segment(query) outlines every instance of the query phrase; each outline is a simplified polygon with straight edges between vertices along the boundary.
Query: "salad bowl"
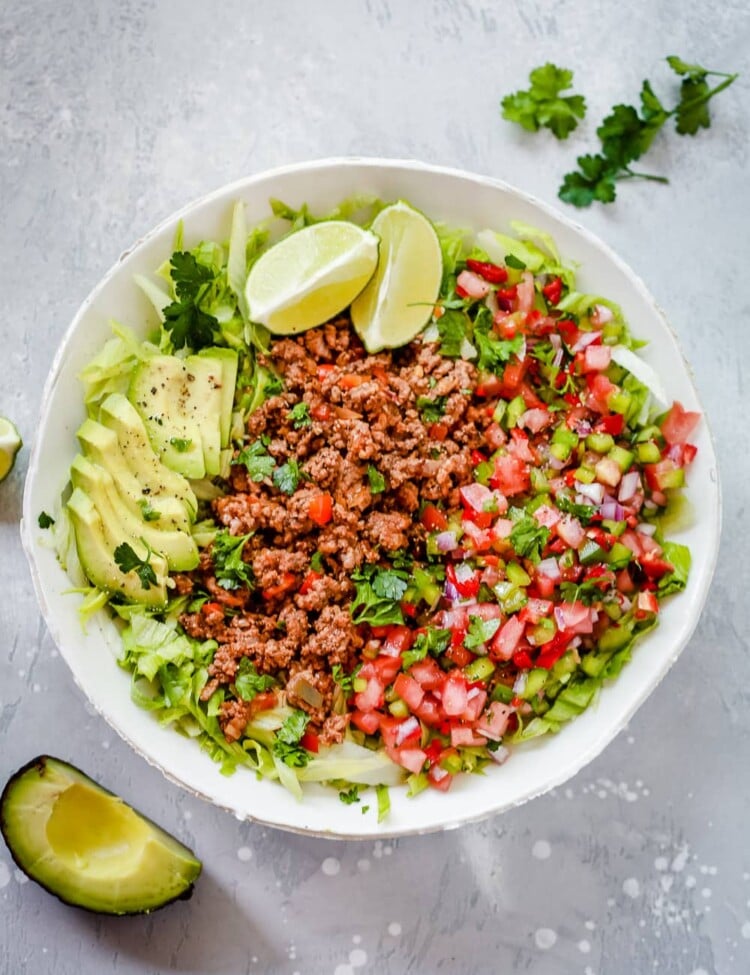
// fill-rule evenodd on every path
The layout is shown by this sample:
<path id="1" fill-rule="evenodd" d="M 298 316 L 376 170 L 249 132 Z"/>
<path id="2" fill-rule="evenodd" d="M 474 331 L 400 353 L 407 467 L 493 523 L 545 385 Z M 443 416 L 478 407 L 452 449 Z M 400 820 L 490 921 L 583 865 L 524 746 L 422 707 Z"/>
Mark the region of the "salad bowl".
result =
<path id="1" fill-rule="evenodd" d="M 242 179 L 198 200 L 169 217 L 125 253 L 84 301 L 63 339 L 48 377 L 26 484 L 21 532 L 40 608 L 50 632 L 81 691 L 124 740 L 171 781 L 239 817 L 290 830 L 334 838 L 399 836 L 449 828 L 512 808 L 563 783 L 596 757 L 626 724 L 665 675 L 691 637 L 706 599 L 719 550 L 720 496 L 715 454 L 705 419 L 700 425 L 686 495 L 696 513 L 692 523 L 680 531 L 677 540 L 691 549 L 693 565 L 685 594 L 666 603 L 656 628 L 637 643 L 632 660 L 582 715 L 554 735 L 515 747 L 508 762 L 475 776 L 462 776 L 448 794 L 430 790 L 411 799 L 401 787 L 391 789 L 391 812 L 383 823 L 340 802 L 337 791 L 310 784 L 301 803 L 274 781 L 261 780 L 245 768 L 223 777 L 217 765 L 189 739 L 162 725 L 131 701 L 129 675 L 116 664 L 122 645 L 117 627 L 104 610 L 93 615 L 82 630 L 77 597 L 70 594 L 71 583 L 38 525 L 39 512 L 53 510 L 66 484 L 77 447 L 75 434 L 86 414 L 77 375 L 110 336 L 109 320 L 115 319 L 144 335 L 151 311 L 145 296 L 133 283 L 134 275 L 148 275 L 169 256 L 176 229 L 181 221 L 187 247 L 204 240 L 225 239 L 236 201 L 244 202 L 248 226 L 269 217 L 269 198 L 278 198 L 296 207 L 306 203 L 314 213 L 329 210 L 349 196 L 367 194 L 390 200 L 405 199 L 432 218 L 471 231 L 504 227 L 519 220 L 552 235 L 566 260 L 576 263 L 580 290 L 603 295 L 620 305 L 635 337 L 648 342 L 641 354 L 660 378 L 670 401 L 679 400 L 687 410 L 701 411 L 696 391 L 676 338 L 644 284 L 607 245 L 560 212 L 498 180 L 412 161 L 346 158 L 291 165 Z"/>

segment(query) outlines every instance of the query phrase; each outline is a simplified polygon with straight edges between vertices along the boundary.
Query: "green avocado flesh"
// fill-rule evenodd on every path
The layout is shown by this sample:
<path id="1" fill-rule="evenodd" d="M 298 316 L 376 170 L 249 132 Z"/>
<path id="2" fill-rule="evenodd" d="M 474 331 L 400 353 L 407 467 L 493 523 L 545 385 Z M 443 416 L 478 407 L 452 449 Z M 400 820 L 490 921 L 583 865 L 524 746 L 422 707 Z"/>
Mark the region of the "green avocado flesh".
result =
<path id="1" fill-rule="evenodd" d="M 65 902 L 99 913 L 114 914 L 148 913 L 176 899 L 189 897 L 203 865 L 186 846 L 69 764 L 48 756 L 40 756 L 16 773 L 7 784 L 0 799 L 0 828 L 17 865 L 30 877 Z"/>

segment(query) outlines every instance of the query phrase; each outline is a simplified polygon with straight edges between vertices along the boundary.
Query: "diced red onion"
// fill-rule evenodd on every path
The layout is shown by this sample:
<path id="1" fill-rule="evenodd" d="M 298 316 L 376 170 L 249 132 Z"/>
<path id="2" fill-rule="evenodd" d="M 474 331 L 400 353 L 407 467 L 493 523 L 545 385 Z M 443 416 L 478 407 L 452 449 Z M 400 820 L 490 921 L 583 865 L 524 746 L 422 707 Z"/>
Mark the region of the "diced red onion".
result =
<path id="1" fill-rule="evenodd" d="M 467 582 L 474 577 L 474 570 L 468 563 L 464 562 L 456 566 L 455 573 L 458 582 L 463 583 Z"/>
<path id="2" fill-rule="evenodd" d="M 554 332 L 549 335 L 549 340 L 552 347 L 557 351 L 562 350 L 562 339 L 559 333 L 554 333 Z"/>
<path id="3" fill-rule="evenodd" d="M 460 598 L 458 591 L 453 583 L 446 581 L 444 588 L 444 594 L 447 599 L 454 602 Z"/>
<path id="4" fill-rule="evenodd" d="M 631 500 L 640 487 L 640 475 L 638 471 L 631 471 L 622 477 L 618 494 L 618 499 L 621 503 L 625 503 Z"/>
<path id="5" fill-rule="evenodd" d="M 652 536 L 656 533 L 657 527 L 655 524 L 644 522 L 637 524 L 635 531 L 639 533 L 648 536 Z"/>
<path id="6" fill-rule="evenodd" d="M 520 696 L 525 690 L 527 682 L 527 672 L 524 671 L 519 673 L 513 685 L 513 692 L 516 696 Z"/>
<path id="7" fill-rule="evenodd" d="M 396 746 L 400 746 L 408 737 L 418 730 L 420 726 L 417 717 L 411 716 L 396 728 L 395 740 Z"/>
<path id="8" fill-rule="evenodd" d="M 552 361 L 552 366 L 555 368 L 559 368 L 563 360 L 564 354 L 563 348 L 559 347 L 556 351 Z M 550 336 L 553 337 L 558 337 L 556 336 Z"/>
<path id="9" fill-rule="evenodd" d="M 600 332 L 596 331 L 592 331 L 590 332 L 582 332 L 576 343 L 572 346 L 571 351 L 575 353 L 582 351 L 589 345 L 601 338 Z"/>
<path id="10" fill-rule="evenodd" d="M 485 298 L 485 304 L 493 316 L 493 321 L 495 316 L 500 311 L 495 291 L 491 289 Z"/>
<path id="11" fill-rule="evenodd" d="M 458 543 L 455 532 L 449 531 L 439 533 L 435 538 L 435 544 L 438 550 L 442 552 L 448 552 L 452 551 L 458 547 Z"/>
<path id="12" fill-rule="evenodd" d="M 602 518 L 611 521 L 624 521 L 626 517 L 624 509 L 620 504 L 614 501 L 605 501 L 600 507 L 599 512 Z"/>
<path id="13" fill-rule="evenodd" d="M 601 504 L 604 498 L 605 489 L 603 485 L 598 483 L 587 484 L 575 481 L 575 489 L 578 494 L 582 495 L 592 501 L 597 505 Z"/>
<path id="14" fill-rule="evenodd" d="M 552 454 L 550 454 L 548 460 L 549 466 L 554 470 L 561 470 L 565 468 L 568 462 L 566 460 L 562 460 L 556 457 Z"/>
<path id="15" fill-rule="evenodd" d="M 597 304 L 593 306 L 591 319 L 598 325 L 604 325 L 611 321 L 615 317 L 611 309 L 604 305 Z"/>
<path id="16" fill-rule="evenodd" d="M 582 640 L 580 636 L 575 636 L 568 645 L 568 649 L 577 649 L 582 644 Z"/>
<path id="17" fill-rule="evenodd" d="M 505 763 L 510 755 L 509 749 L 504 746 L 499 746 L 498 748 L 490 752 L 490 756 L 496 764 L 501 765 Z"/>
<path id="18" fill-rule="evenodd" d="M 561 579 L 561 572 L 557 561 L 553 558 L 549 558 L 539 562 L 536 568 L 536 572 L 556 582 Z"/>

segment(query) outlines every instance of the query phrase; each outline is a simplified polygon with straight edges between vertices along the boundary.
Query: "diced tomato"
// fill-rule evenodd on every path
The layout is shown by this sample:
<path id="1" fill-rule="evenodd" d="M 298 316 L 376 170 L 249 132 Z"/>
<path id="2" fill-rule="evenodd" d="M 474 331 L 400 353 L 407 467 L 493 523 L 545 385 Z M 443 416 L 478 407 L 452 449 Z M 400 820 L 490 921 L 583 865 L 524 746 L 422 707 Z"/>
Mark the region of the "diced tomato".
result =
<path id="1" fill-rule="evenodd" d="M 490 449 L 494 451 L 499 449 L 507 442 L 507 437 L 501 426 L 497 423 L 492 422 L 485 430 L 485 439 Z"/>
<path id="2" fill-rule="evenodd" d="M 517 316 L 513 314 L 509 314 L 505 311 L 501 310 L 493 317 L 493 327 L 500 337 L 506 340 L 509 340 L 515 337 L 519 330 L 519 324 L 517 320 Z"/>
<path id="3" fill-rule="evenodd" d="M 224 613 L 224 606 L 218 602 L 206 602 L 201 607 L 201 613 L 207 616 Z"/>
<path id="4" fill-rule="evenodd" d="M 445 676 L 437 663 L 433 658 L 426 658 L 425 660 L 414 663 L 409 669 L 409 674 L 426 690 L 432 690 L 440 686 Z"/>
<path id="5" fill-rule="evenodd" d="M 520 670 L 526 670 L 531 669 L 534 665 L 529 651 L 525 649 L 522 649 L 515 652 L 512 657 L 513 664 Z"/>
<path id="6" fill-rule="evenodd" d="M 564 630 L 559 630 L 551 640 L 541 645 L 539 654 L 535 663 L 536 667 L 550 669 L 565 652 L 573 636 L 571 632 Z"/>
<path id="7" fill-rule="evenodd" d="M 426 694 L 420 705 L 415 712 L 416 715 L 422 722 L 431 727 L 435 727 L 441 723 L 442 719 L 438 702 L 432 695 Z"/>
<path id="8" fill-rule="evenodd" d="M 461 717 L 463 721 L 470 723 L 477 721 L 483 711 L 487 698 L 487 692 L 484 690 L 475 686 L 470 689 L 467 696 L 467 705 L 466 709 Z"/>
<path id="9" fill-rule="evenodd" d="M 597 344 L 592 344 L 586 347 L 583 358 L 583 371 L 588 373 L 597 371 L 600 372 L 607 369 L 611 360 L 611 347 Z"/>
<path id="10" fill-rule="evenodd" d="M 371 711 L 377 709 L 382 708 L 384 704 L 384 686 L 382 682 L 373 676 L 368 681 L 365 690 L 360 692 L 355 693 L 354 700 L 355 707 L 362 711 Z"/>
<path id="11" fill-rule="evenodd" d="M 373 735 L 379 730 L 380 724 L 380 714 L 376 711 L 363 712 L 355 709 L 351 714 L 351 720 L 354 725 L 368 735 Z"/>
<path id="12" fill-rule="evenodd" d="M 461 716 L 466 709 L 468 689 L 464 676 L 457 669 L 449 672 L 444 682 L 442 690 L 442 709 L 447 716 Z"/>
<path id="13" fill-rule="evenodd" d="M 481 451 L 477 449 L 473 449 L 470 454 L 471 463 L 475 467 L 482 463 L 484 463 L 487 459 L 486 455 Z"/>
<path id="14" fill-rule="evenodd" d="M 457 667 L 462 668 L 468 665 L 476 657 L 459 642 L 454 644 L 445 651 L 445 657 L 453 662 Z M 463 640 L 465 634 L 458 639 Z"/>
<path id="15" fill-rule="evenodd" d="M 545 599 L 550 597 L 554 594 L 556 583 L 554 578 L 541 574 L 537 574 L 535 577 L 535 582 L 538 592 L 539 597 Z"/>
<path id="16" fill-rule="evenodd" d="M 494 657 L 505 660 L 511 659 L 519 643 L 524 631 L 525 625 L 517 616 L 511 616 L 496 633 L 493 639 L 491 647 L 491 653 Z"/>
<path id="17" fill-rule="evenodd" d="M 401 748 L 398 752 L 398 763 L 412 773 L 417 774 L 421 772 L 427 760 L 427 755 L 424 750 L 417 748 Z"/>
<path id="18" fill-rule="evenodd" d="M 421 730 L 418 719 L 411 717 L 403 719 L 394 717 L 389 715 L 380 714 L 380 730 L 385 746 L 390 749 L 400 748 L 413 742 L 421 736 Z"/>
<path id="19" fill-rule="evenodd" d="M 560 300 L 562 293 L 562 288 L 563 284 L 562 279 L 558 276 L 556 276 L 543 286 L 542 293 L 551 305 L 556 305 Z"/>
<path id="20" fill-rule="evenodd" d="M 492 523 L 496 512 L 487 508 L 495 509 L 497 505 L 495 497 L 488 487 L 478 483 L 471 483 L 460 488 L 460 498 L 465 512 L 464 517 L 469 517 L 479 528 L 488 528 Z"/>
<path id="21" fill-rule="evenodd" d="M 636 604 L 633 616 L 637 619 L 643 619 L 650 615 L 659 613 L 659 606 L 658 601 L 653 592 L 640 592 L 636 599 Z"/>
<path id="22" fill-rule="evenodd" d="M 421 685 L 412 677 L 404 673 L 399 673 L 394 682 L 394 691 L 407 705 L 411 711 L 415 712 L 419 707 L 424 697 L 425 692 Z"/>
<path id="23" fill-rule="evenodd" d="M 479 527 L 475 522 L 475 517 L 481 517 L 482 522 L 486 521 L 483 516 L 475 516 L 470 512 L 465 512 L 462 522 L 462 526 L 464 533 L 464 539 L 469 541 L 474 552 L 477 553 L 483 552 L 491 546 L 493 540 L 491 534 L 487 531 Z"/>
<path id="24" fill-rule="evenodd" d="M 414 641 L 414 633 L 407 626 L 399 625 L 391 626 L 381 649 L 382 654 L 393 657 L 398 657 L 405 651 L 410 649 Z"/>
<path id="25" fill-rule="evenodd" d="M 317 754 L 319 750 L 319 737 L 314 731 L 305 731 L 300 740 L 300 745 L 306 750 Z"/>
<path id="26" fill-rule="evenodd" d="M 281 597 L 296 585 L 297 578 L 293 573 L 284 572 L 279 583 L 262 591 L 262 598 L 267 601 L 270 601 Z"/>
<path id="27" fill-rule="evenodd" d="M 464 297 L 469 297 L 476 300 L 480 300 L 488 295 L 491 289 L 490 284 L 481 276 L 468 269 L 459 273 L 456 283 L 456 293 Z"/>
<path id="28" fill-rule="evenodd" d="M 644 465 L 644 474 L 648 487 L 653 491 L 664 491 L 669 489 L 671 480 L 675 475 L 675 472 L 681 469 L 670 457 L 666 457 L 657 463 Z"/>
<path id="29" fill-rule="evenodd" d="M 317 369 L 318 379 L 321 383 L 330 375 L 331 375 L 336 368 L 334 364 L 320 364 Z"/>
<path id="30" fill-rule="evenodd" d="M 483 398 L 499 396 L 503 388 L 503 383 L 499 377 L 491 373 L 482 373 L 480 377 L 474 392 L 476 396 Z"/>
<path id="31" fill-rule="evenodd" d="M 516 288 L 517 292 L 517 311 L 527 313 L 531 311 L 533 307 L 535 292 L 534 278 L 531 272 L 527 270 L 522 273 L 522 277 Z"/>
<path id="32" fill-rule="evenodd" d="M 466 598 L 472 598 L 478 594 L 480 583 L 480 574 L 471 568 L 466 562 L 456 567 L 450 563 L 446 568 L 446 579 L 456 590 L 461 597 Z"/>
<path id="33" fill-rule="evenodd" d="M 497 289 L 496 294 L 497 303 L 500 309 L 505 312 L 512 312 L 516 303 L 517 294 L 517 290 L 515 286 Z"/>
<path id="34" fill-rule="evenodd" d="M 661 431 L 666 441 L 671 444 L 680 443 L 686 443 L 689 437 L 697 425 L 701 417 L 700 413 L 686 411 L 679 402 L 674 402 L 671 408 L 662 422 Z"/>
<path id="35" fill-rule="evenodd" d="M 311 520 L 316 524 L 320 526 L 324 526 L 331 521 L 333 510 L 333 499 L 329 493 L 320 493 L 314 497 L 310 502 L 308 513 Z"/>
<path id="36" fill-rule="evenodd" d="M 476 726 L 477 730 L 489 738 L 493 740 L 499 741 L 505 733 L 510 717 L 514 713 L 513 708 L 500 702 L 492 702 L 488 707 L 485 715 L 478 721 Z"/>
<path id="37" fill-rule="evenodd" d="M 315 582 L 322 578 L 322 574 L 311 569 L 304 578 L 299 590 L 300 595 L 304 595 L 310 592 Z"/>
<path id="38" fill-rule="evenodd" d="M 599 413 L 605 414 L 609 412 L 609 408 L 608 404 L 611 397 L 614 393 L 618 392 L 619 388 L 609 380 L 603 373 L 591 372 L 586 375 L 587 388 L 586 403 L 587 407 Z"/>
<path id="39" fill-rule="evenodd" d="M 434 423 L 430 425 L 428 432 L 431 439 L 438 442 L 443 442 L 446 438 L 449 432 L 447 424 L 443 423 Z"/>
<path id="40" fill-rule="evenodd" d="M 366 375 L 350 373 L 342 376 L 338 379 L 337 383 L 341 388 L 350 390 L 371 380 L 371 377 Z"/>
<path id="41" fill-rule="evenodd" d="M 325 422 L 331 419 L 334 416 L 332 407 L 327 402 L 322 402 L 311 407 L 310 412 L 312 418 L 321 422 Z"/>
<path id="42" fill-rule="evenodd" d="M 502 380 L 502 389 L 498 392 L 506 398 L 511 399 L 519 392 L 520 386 L 526 371 L 526 360 L 521 361 L 513 361 L 507 364 L 504 370 Z"/>
<path id="43" fill-rule="evenodd" d="M 453 747 L 476 746 L 486 745 L 487 741 L 485 737 L 475 734 L 474 729 L 469 726 L 461 725 L 453 725 L 451 729 L 451 744 Z"/>
<path id="44" fill-rule="evenodd" d="M 466 265 L 468 269 L 493 284 L 498 284 L 506 282 L 508 278 L 508 272 L 504 267 L 488 262 L 481 261 L 470 258 L 466 260 Z"/>
<path id="45" fill-rule="evenodd" d="M 615 413 L 613 414 L 602 416 L 597 423 L 595 427 L 596 432 L 608 433 L 613 436 L 618 436 L 623 432 L 624 426 L 624 415 Z"/>
<path id="46" fill-rule="evenodd" d="M 385 686 L 391 683 L 399 672 L 401 668 L 401 660 L 400 656 L 391 656 L 380 654 L 372 661 L 373 668 L 378 680 Z"/>
<path id="47" fill-rule="evenodd" d="M 426 504 L 423 510 L 420 519 L 422 525 L 428 532 L 445 531 L 448 527 L 448 522 L 446 516 L 434 504 Z"/>
<path id="48" fill-rule="evenodd" d="M 587 634 L 593 632 L 593 625 L 591 608 L 578 601 L 572 603 L 562 602 L 555 607 L 555 620 L 562 631 L 567 631 L 569 635 L 578 634 Z"/>
<path id="49" fill-rule="evenodd" d="M 652 580 L 657 580 L 670 572 L 674 571 L 674 567 L 668 562 L 651 553 L 645 553 L 638 560 L 641 567 L 648 578 Z"/>
<path id="50" fill-rule="evenodd" d="M 440 791 L 447 792 L 451 787 L 454 776 L 445 770 L 441 768 L 439 764 L 433 764 L 428 771 L 427 775 L 430 786 Z"/>
<path id="51" fill-rule="evenodd" d="M 490 479 L 490 486 L 498 489 L 506 496 L 511 496 L 527 491 L 530 486 L 530 476 L 527 464 L 518 458 L 510 455 L 502 455 L 496 459 L 494 472 Z"/>
<path id="52" fill-rule="evenodd" d="M 530 598 L 527 602 L 518 615 L 520 620 L 525 623 L 537 624 L 544 618 L 549 615 L 553 607 L 552 601 L 545 599 Z"/>

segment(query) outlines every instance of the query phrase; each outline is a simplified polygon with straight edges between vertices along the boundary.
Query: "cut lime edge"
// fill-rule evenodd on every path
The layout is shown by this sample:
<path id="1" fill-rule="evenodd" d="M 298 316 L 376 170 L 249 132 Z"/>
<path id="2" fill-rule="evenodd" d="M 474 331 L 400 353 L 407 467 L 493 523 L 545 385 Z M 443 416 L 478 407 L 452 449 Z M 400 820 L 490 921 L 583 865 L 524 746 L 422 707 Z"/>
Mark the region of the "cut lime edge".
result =
<path id="1" fill-rule="evenodd" d="M 13 423 L 5 417 L 0 417 L 0 483 L 12 472 L 15 463 L 16 455 L 24 444 L 17 429 Z"/>

